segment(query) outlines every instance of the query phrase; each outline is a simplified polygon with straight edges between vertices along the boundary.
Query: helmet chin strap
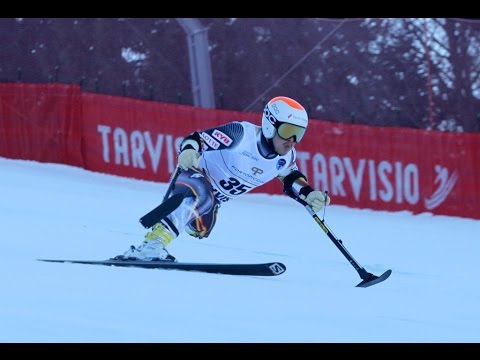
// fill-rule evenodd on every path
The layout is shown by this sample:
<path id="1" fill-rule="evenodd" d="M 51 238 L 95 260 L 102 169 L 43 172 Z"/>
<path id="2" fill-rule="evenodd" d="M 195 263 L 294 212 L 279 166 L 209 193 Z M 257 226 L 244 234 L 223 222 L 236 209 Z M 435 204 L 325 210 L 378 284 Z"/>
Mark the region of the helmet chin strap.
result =
<path id="1" fill-rule="evenodd" d="M 275 150 L 273 144 L 273 137 L 272 139 L 268 139 L 264 136 L 262 131 L 260 131 L 260 137 L 258 141 L 257 140 L 257 144 L 260 154 L 265 158 L 273 158 L 279 155 Z"/>

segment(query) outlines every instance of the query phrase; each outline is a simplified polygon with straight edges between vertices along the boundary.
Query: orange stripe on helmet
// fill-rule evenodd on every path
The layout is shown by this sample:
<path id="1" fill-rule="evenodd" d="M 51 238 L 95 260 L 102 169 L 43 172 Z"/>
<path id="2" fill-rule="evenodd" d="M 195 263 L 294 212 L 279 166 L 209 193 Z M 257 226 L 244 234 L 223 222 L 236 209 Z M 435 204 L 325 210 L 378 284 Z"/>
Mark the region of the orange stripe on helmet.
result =
<path id="1" fill-rule="evenodd" d="M 304 110 L 304 108 L 301 104 L 294 100 L 288 97 L 283 96 L 279 96 L 274 98 L 269 101 L 269 104 L 279 100 L 283 101 L 292 107 L 300 110 Z"/>

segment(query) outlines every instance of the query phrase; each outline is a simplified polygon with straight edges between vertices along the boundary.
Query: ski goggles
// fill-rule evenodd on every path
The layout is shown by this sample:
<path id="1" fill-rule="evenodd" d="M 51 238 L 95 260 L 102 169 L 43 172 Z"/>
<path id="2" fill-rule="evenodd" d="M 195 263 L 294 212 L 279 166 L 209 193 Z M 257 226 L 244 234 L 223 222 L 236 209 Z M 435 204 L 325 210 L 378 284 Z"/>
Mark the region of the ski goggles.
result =
<path id="1" fill-rule="evenodd" d="M 295 143 L 299 143 L 303 137 L 306 131 L 306 128 L 295 125 L 288 123 L 280 123 L 280 124 L 277 129 L 277 132 L 278 136 L 284 140 L 287 140 L 293 137 L 295 137 Z"/>

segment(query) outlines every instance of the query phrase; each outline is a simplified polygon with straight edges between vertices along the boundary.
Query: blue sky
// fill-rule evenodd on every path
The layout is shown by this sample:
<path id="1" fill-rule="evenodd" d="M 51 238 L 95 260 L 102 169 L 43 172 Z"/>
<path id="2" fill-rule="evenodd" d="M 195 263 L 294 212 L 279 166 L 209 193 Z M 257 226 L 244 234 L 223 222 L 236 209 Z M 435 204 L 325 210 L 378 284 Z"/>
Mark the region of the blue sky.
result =
<path id="1" fill-rule="evenodd" d="M 125 342 L 144 343 L 218 343 L 283 342 L 304 343 L 477 343 L 480 339 L 480 297 L 478 260 L 480 251 L 480 220 L 400 212 L 396 213 L 354 209 L 335 205 L 335 197 L 326 211 L 325 221 L 357 261 L 368 271 L 378 275 L 389 269 L 393 270 L 391 277 L 384 282 L 368 288 L 356 288 L 361 278 L 301 205 L 282 195 L 250 194 L 221 206 L 216 227 L 208 239 L 198 240 L 183 234 L 169 245 L 170 252 L 180 261 L 240 263 L 280 261 L 287 265 L 287 272 L 277 277 L 253 277 L 38 262 L 37 258 L 105 259 L 124 252 L 131 244 L 138 245 L 146 232 L 137 219 L 160 202 L 166 190 L 166 184 L 143 181 L 96 173 L 64 165 L 0 158 L 0 212 L 2 220 L 1 256 L 2 292 L 0 299 L 0 342 L 69 343 Z"/>

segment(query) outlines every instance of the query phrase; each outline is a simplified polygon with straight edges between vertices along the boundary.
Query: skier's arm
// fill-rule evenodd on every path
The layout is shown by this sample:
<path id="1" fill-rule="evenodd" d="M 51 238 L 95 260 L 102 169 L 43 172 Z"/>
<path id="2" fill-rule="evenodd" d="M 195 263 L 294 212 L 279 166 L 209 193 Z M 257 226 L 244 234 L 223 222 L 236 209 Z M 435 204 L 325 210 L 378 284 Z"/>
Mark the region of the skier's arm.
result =
<path id="1" fill-rule="evenodd" d="M 202 146 L 202 140 L 198 132 L 194 132 L 194 133 L 184 138 L 184 139 L 180 146 L 180 153 L 178 157 L 178 164 L 181 168 L 185 170 L 194 167 L 198 167 Z"/>
<path id="2" fill-rule="evenodd" d="M 294 199 L 300 199 L 306 202 L 316 212 L 320 211 L 326 205 L 330 204 L 330 198 L 327 194 L 317 190 L 315 190 L 309 185 L 305 176 L 299 170 L 294 170 L 285 176 L 279 176 L 279 178 L 283 183 L 284 187 L 283 191 L 290 197 Z"/>
<path id="3" fill-rule="evenodd" d="M 213 128 L 204 130 L 200 132 L 196 131 L 184 138 L 184 139 L 180 146 L 180 153 L 178 157 L 178 165 L 184 169 L 198 166 L 201 154 L 204 151 L 220 150 L 228 148 L 233 148 L 242 138 L 244 134 L 244 128 L 240 122 L 233 122 Z"/>

